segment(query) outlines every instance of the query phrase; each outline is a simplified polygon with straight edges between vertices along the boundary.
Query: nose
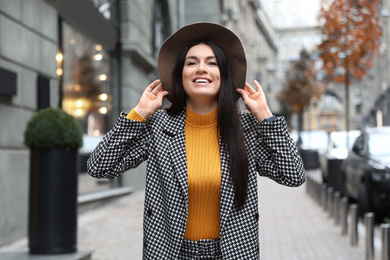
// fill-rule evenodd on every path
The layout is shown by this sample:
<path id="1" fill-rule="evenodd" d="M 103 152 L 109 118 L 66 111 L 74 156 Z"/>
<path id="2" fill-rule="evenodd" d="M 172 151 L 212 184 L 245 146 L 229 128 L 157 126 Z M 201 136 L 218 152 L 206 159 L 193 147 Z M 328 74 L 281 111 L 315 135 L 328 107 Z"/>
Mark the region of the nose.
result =
<path id="1" fill-rule="evenodd" d="M 205 63 L 204 62 L 200 62 L 197 68 L 197 73 L 205 73 L 206 72 Z"/>

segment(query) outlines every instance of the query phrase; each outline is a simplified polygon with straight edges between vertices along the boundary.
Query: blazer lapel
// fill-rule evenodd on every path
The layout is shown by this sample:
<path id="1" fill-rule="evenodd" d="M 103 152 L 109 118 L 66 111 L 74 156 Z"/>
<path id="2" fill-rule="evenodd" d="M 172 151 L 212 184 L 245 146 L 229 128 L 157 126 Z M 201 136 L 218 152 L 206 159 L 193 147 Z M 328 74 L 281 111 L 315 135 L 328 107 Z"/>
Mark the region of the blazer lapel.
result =
<path id="1" fill-rule="evenodd" d="M 167 123 L 163 132 L 171 137 L 171 142 L 169 147 L 169 151 L 170 159 L 174 169 L 174 173 L 180 185 L 182 191 L 187 203 L 188 203 L 188 186 L 187 163 L 186 151 L 185 140 L 185 117 L 186 113 L 184 111 L 178 115 L 168 117 Z"/>
<path id="2" fill-rule="evenodd" d="M 220 234 L 222 235 L 223 233 L 225 224 L 228 217 L 231 212 L 233 204 L 234 192 L 233 186 L 230 180 L 229 175 L 229 162 L 228 157 L 225 152 L 223 152 L 221 141 L 221 138 L 220 140 L 220 147 L 221 169 L 221 195 L 220 206 L 221 210 L 220 211 Z"/>

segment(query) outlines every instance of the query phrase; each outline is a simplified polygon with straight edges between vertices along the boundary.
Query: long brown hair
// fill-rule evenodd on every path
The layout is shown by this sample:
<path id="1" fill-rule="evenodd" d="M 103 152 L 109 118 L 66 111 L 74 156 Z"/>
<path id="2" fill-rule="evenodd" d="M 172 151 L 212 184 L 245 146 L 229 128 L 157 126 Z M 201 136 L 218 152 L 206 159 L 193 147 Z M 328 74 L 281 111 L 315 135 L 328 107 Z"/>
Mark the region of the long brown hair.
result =
<path id="1" fill-rule="evenodd" d="M 221 85 L 218 96 L 218 128 L 221 140 L 223 151 L 229 158 L 230 174 L 230 180 L 232 181 L 234 189 L 234 201 L 236 209 L 241 210 L 244 206 L 247 198 L 248 176 L 248 160 L 237 104 L 239 93 L 237 93 L 229 66 L 224 53 L 222 49 L 214 43 L 208 40 L 196 41 L 184 48 L 180 55 L 176 64 L 173 76 L 173 92 L 172 105 L 166 110 L 171 114 L 176 114 L 182 112 L 186 106 L 186 94 L 183 87 L 182 80 L 182 73 L 187 53 L 191 47 L 202 43 L 208 45 L 212 48 L 217 59 L 221 77 Z"/>

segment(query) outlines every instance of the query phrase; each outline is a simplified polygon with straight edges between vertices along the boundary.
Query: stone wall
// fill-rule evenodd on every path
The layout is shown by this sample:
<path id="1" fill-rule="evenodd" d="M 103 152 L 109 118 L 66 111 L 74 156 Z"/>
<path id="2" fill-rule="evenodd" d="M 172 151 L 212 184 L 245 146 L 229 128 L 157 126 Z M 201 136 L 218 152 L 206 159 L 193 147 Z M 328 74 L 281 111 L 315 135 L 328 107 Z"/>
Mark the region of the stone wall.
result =
<path id="1" fill-rule="evenodd" d="M 58 85 L 56 73 L 56 62 L 55 57 L 57 50 L 57 13 L 55 8 L 48 2 L 41 0 L 15 0 L 11 1 L 0 1 L 0 68 L 16 73 L 17 77 L 17 88 L 16 95 L 12 96 L 0 95 L 0 232 L 0 245 L 8 243 L 23 236 L 27 233 L 27 226 L 29 179 L 29 150 L 23 145 L 23 135 L 27 122 L 37 107 L 37 78 L 40 74 L 50 78 L 51 105 L 56 106 L 58 102 Z"/>

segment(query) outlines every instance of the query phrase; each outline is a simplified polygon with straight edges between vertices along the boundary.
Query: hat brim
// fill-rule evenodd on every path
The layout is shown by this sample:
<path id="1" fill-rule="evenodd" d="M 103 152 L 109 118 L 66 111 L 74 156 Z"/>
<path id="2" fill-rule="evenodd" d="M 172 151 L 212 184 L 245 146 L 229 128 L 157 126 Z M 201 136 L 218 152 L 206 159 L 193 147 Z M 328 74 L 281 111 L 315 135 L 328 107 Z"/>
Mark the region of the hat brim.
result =
<path id="1" fill-rule="evenodd" d="M 225 27 L 218 24 L 202 22 L 203 23 L 195 23 L 182 27 L 165 40 L 160 49 L 158 57 L 158 72 L 163 89 L 169 92 L 167 99 L 172 102 L 173 78 L 173 74 L 176 63 L 180 54 L 185 47 L 197 40 L 209 40 L 213 42 L 221 48 L 225 55 L 231 71 L 233 80 L 236 88 L 244 88 L 246 75 L 246 61 L 244 48 L 239 38 L 231 31 Z"/>

